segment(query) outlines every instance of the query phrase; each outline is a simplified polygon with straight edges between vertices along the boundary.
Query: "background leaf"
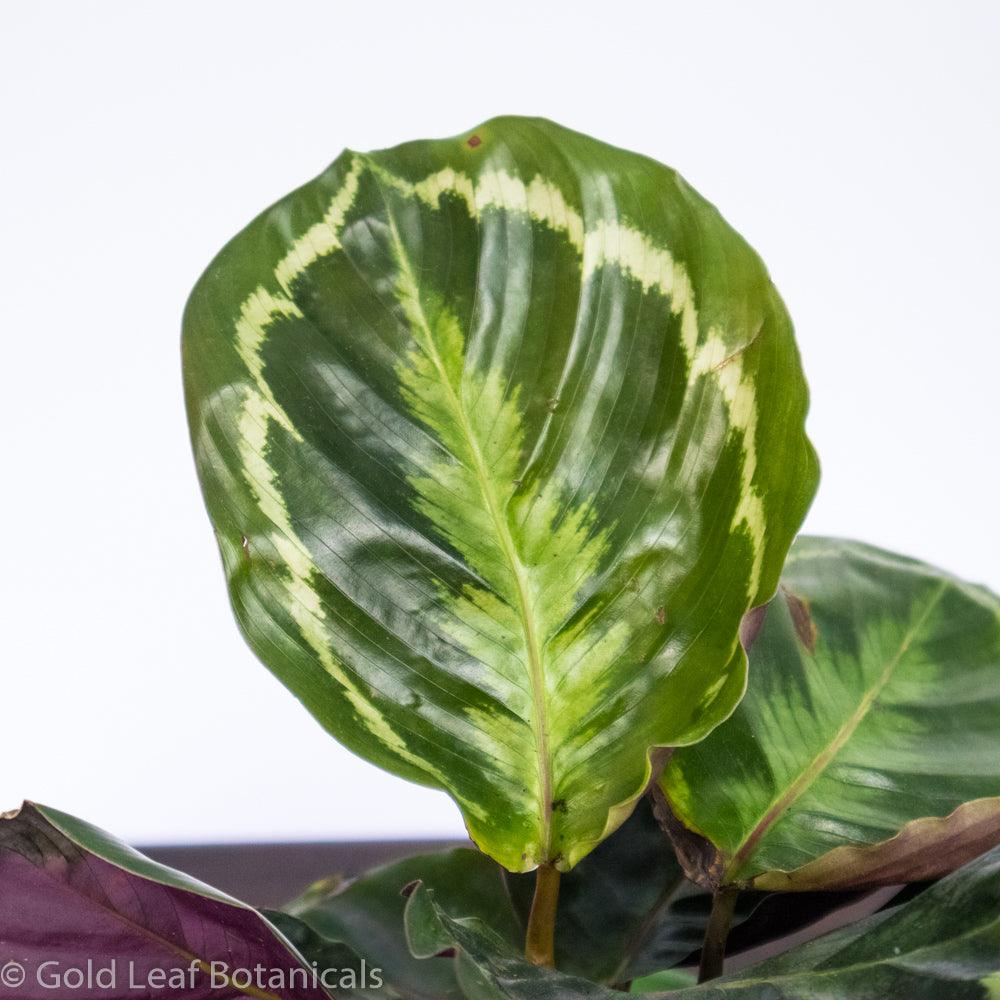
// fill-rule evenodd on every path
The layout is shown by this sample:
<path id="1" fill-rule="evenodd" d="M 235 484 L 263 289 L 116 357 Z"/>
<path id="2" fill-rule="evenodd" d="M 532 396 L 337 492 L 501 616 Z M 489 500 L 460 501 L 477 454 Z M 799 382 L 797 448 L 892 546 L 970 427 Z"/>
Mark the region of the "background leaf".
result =
<path id="1" fill-rule="evenodd" d="M 609 984 L 622 984 L 684 962 L 696 965 L 712 905 L 712 894 L 687 879 L 644 797 L 628 821 L 562 879 L 556 927 L 556 967 L 565 973 Z M 745 891 L 738 897 L 726 954 L 733 954 L 775 940 L 805 927 L 857 898 L 858 893 L 801 893 L 793 895 Z M 523 923 L 529 912 L 535 877 L 528 875 L 507 875 L 513 901 Z M 447 907 L 452 916 L 463 916 L 459 909 Z"/>
<path id="2" fill-rule="evenodd" d="M 459 993 L 453 962 L 447 957 L 430 962 L 413 959 L 404 935 L 404 914 L 408 892 L 418 880 L 433 893 L 437 905 L 455 919 L 478 919 L 520 954 L 534 886 L 534 874 L 511 875 L 479 851 L 460 849 L 414 856 L 373 870 L 345 884 L 334 878 L 318 885 L 285 908 L 295 921 L 287 926 L 279 913 L 272 917 L 311 961 L 339 964 L 338 943 L 383 969 L 387 983 L 404 995 L 419 1000 L 454 997 Z M 711 907 L 711 894 L 686 879 L 645 797 L 626 823 L 562 879 L 556 929 L 556 965 L 563 973 L 609 984 L 622 984 L 682 962 L 696 962 Z M 856 894 L 801 893 L 789 898 L 747 891 L 738 901 L 729 953 L 745 950 L 801 929 L 854 898 Z"/>
<path id="3" fill-rule="evenodd" d="M 645 796 L 625 824 L 561 880 L 555 939 L 556 966 L 564 972 L 606 983 L 626 982 L 649 971 L 660 970 L 685 957 L 700 944 L 710 905 L 710 896 L 692 885 L 686 878 L 669 843 L 654 816 Z M 522 922 L 526 924 L 534 889 L 535 875 L 508 875 L 507 880 L 514 905 Z"/>
<path id="4" fill-rule="evenodd" d="M 691 971 L 676 969 L 670 969 L 655 973 L 633 982 L 629 992 L 634 993 L 650 993 L 671 990 L 696 984 L 697 975 Z"/>
<path id="5" fill-rule="evenodd" d="M 451 792 L 477 844 L 512 871 L 548 861 L 570 869 L 625 818 L 650 779 L 650 748 L 696 741 L 728 715 L 745 686 L 745 658 L 735 639 L 742 614 L 772 594 L 786 551 L 816 486 L 816 460 L 802 430 L 807 396 L 789 319 L 758 257 L 673 170 L 541 120 L 501 117 L 451 140 L 417 142 L 367 155 L 345 151 L 326 172 L 261 215 L 216 258 L 194 290 L 183 321 L 185 385 L 195 456 L 240 624 L 255 651 L 331 732 L 356 752 L 397 773 Z"/>
<path id="6" fill-rule="evenodd" d="M 1000 979 L 1000 847 L 935 884 L 913 900 L 808 943 L 735 975 L 700 986 L 647 996 L 691 1000 L 735 998 L 750 1000 L 877 1000 L 900 997 L 909 1000 L 990 1000 Z M 583 980 L 529 965 L 480 922 L 455 920 L 436 905 L 432 892 L 422 887 L 413 895 L 405 917 L 419 953 L 446 947 L 456 947 L 459 977 L 468 1000 L 613 1000 L 622 993 Z"/>
<path id="7" fill-rule="evenodd" d="M 523 946 L 524 928 L 511 905 L 500 866 L 485 855 L 473 850 L 460 848 L 444 852 L 422 854 L 375 869 L 328 892 L 312 891 L 286 908 L 289 915 L 313 932 L 313 937 L 291 931 L 300 940 L 307 959 L 322 963 L 338 961 L 337 952 L 326 954 L 331 945 L 340 942 L 373 965 L 382 968 L 388 985 L 410 1000 L 451 1000 L 462 995 L 455 976 L 453 958 L 445 957 L 424 961 L 413 958 L 404 934 L 404 913 L 408 892 L 417 880 L 432 888 L 441 908 L 457 917 L 481 919 L 515 950 Z"/>
<path id="8" fill-rule="evenodd" d="M 562 880 L 556 930 L 556 958 L 559 968 L 571 974 L 606 982 L 624 982 L 647 971 L 658 970 L 682 958 L 699 946 L 710 906 L 710 895 L 687 881 L 645 798 L 626 823 Z M 414 960 L 405 939 L 403 917 L 408 891 L 418 881 L 434 893 L 437 905 L 456 919 L 480 919 L 515 950 L 522 949 L 535 875 L 510 875 L 487 856 L 472 850 L 460 849 L 420 855 L 375 869 L 345 884 L 311 890 L 285 909 L 314 931 L 326 942 L 345 942 L 353 951 L 384 968 L 388 982 L 412 998 L 450 997 L 458 990 L 451 961 L 428 962 Z M 314 947 L 306 946 L 307 958 L 317 958 Z"/>
<path id="9" fill-rule="evenodd" d="M 530 964 L 518 950 L 493 932 L 489 925 L 478 919 L 455 919 L 436 903 L 433 890 L 420 884 L 412 894 L 405 912 L 407 938 L 416 957 L 428 959 L 446 950 L 455 951 L 455 971 L 464 995 L 472 1000 L 496 1000 L 507 997 L 517 1000 L 564 1000 L 577 997 L 604 1000 L 621 997 L 623 993 L 583 979 Z"/>
<path id="10" fill-rule="evenodd" d="M 90 959 L 100 968 L 116 962 L 115 981 L 96 982 L 88 997 L 109 1000 L 130 995 L 130 982 L 145 983 L 157 969 L 164 975 L 185 974 L 193 962 L 199 963 L 195 989 L 182 993 L 196 1000 L 201 997 L 235 998 L 247 995 L 234 984 L 211 990 L 207 972 L 213 962 L 224 963 L 229 970 L 262 968 L 288 986 L 262 990 L 258 1000 L 326 1000 L 327 993 L 312 982 L 308 966 L 287 939 L 257 911 L 174 870 L 158 865 L 92 826 L 48 807 L 26 804 L 20 810 L 0 817 L 0 934 L 4 960 L 19 963 L 25 971 L 24 983 L 15 992 L 23 1000 L 41 1000 L 59 992 L 38 982 L 37 971 L 44 962 L 57 962 L 43 976 L 73 968 L 86 969 Z"/>
<path id="11" fill-rule="evenodd" d="M 748 694 L 732 717 L 700 745 L 679 749 L 665 768 L 661 786 L 672 816 L 665 816 L 693 874 L 709 882 L 751 881 L 764 889 L 822 889 L 885 884 L 936 878 L 1000 841 L 1000 599 L 921 563 L 855 543 L 804 537 L 793 546 L 779 592 L 755 623 Z"/>
<path id="12" fill-rule="evenodd" d="M 439 993 L 431 992 L 429 987 L 435 982 L 433 962 L 425 965 L 422 991 L 401 993 L 397 989 L 398 979 L 391 977 L 390 970 L 378 962 L 371 963 L 343 942 L 328 939 L 297 918 L 281 911 L 263 911 L 263 915 L 290 941 L 309 963 L 321 971 L 354 969 L 359 985 L 369 981 L 365 978 L 366 969 L 378 969 L 379 985 L 359 986 L 350 990 L 338 989 L 334 992 L 336 997 L 349 997 L 356 1000 L 418 1000 L 422 997 L 450 998 L 456 996 L 457 985 L 451 975 L 447 981 L 448 989 Z M 390 962 L 395 957 L 389 953 Z"/>
<path id="13" fill-rule="evenodd" d="M 995 849 L 938 882 L 909 903 L 881 912 L 732 976 L 673 994 L 678 1000 L 819 1000 L 881 1000 L 899 997 L 908 1000 L 991 1000 L 1000 981 L 1000 849 Z"/>

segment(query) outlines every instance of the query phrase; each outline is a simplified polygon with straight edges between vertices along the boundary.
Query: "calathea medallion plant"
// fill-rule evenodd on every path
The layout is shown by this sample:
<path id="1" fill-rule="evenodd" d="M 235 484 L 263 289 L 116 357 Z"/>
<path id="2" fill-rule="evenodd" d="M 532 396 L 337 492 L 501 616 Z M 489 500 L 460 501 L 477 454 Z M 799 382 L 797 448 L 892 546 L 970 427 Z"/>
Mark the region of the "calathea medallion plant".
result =
<path id="1" fill-rule="evenodd" d="M 988 853 L 1000 840 L 1000 604 L 995 596 L 921 564 L 854 543 L 795 537 L 818 482 L 817 460 L 803 430 L 808 398 L 788 315 L 758 256 L 674 170 L 541 120 L 502 117 L 452 139 L 416 142 L 373 153 L 344 152 L 328 170 L 260 215 L 219 254 L 194 289 L 184 319 L 184 377 L 194 452 L 239 624 L 255 652 L 337 739 L 373 763 L 453 796 L 476 848 L 414 857 L 344 883 L 321 884 L 279 913 L 258 913 L 134 855 L 84 824 L 42 806 L 29 806 L 0 825 L 0 872 L 28 900 L 55 870 L 72 882 L 81 909 L 106 896 L 101 879 L 70 879 L 81 864 L 132 884 L 136 897 L 168 893 L 205 933 L 125 913 L 138 938 L 210 966 L 230 923 L 246 951 L 355 975 L 334 983 L 338 995 L 418 997 L 609 997 L 700 955 L 703 980 L 719 975 L 725 953 L 782 935 L 873 886 L 942 882 L 854 926 L 694 992 L 762 996 L 988 996 L 1000 987 L 1000 856 Z M 377 985 L 357 979 L 368 965 L 381 969 Z"/>

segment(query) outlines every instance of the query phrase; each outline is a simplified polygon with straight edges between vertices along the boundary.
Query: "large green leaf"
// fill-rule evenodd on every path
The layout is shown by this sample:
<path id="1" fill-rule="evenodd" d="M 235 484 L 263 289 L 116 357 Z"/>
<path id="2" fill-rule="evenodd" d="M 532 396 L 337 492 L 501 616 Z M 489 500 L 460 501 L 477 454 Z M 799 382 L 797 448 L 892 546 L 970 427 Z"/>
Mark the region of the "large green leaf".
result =
<path id="1" fill-rule="evenodd" d="M 745 657 L 735 638 L 742 614 L 772 595 L 784 556 L 816 486 L 817 466 L 803 429 L 806 394 L 789 318 L 758 257 L 709 205 L 669 168 L 540 120 L 502 117 L 451 140 L 417 142 L 370 154 L 344 152 L 327 171 L 262 214 L 215 258 L 192 294 L 184 319 L 185 386 L 196 460 L 240 625 L 256 652 L 333 734 L 358 753 L 394 772 L 451 792 L 476 843 L 512 871 L 545 862 L 569 869 L 626 817 L 651 775 L 651 748 L 695 742 L 729 714 L 745 687 Z"/>
<path id="2" fill-rule="evenodd" d="M 914 900 L 807 943 L 738 974 L 699 986 L 649 997 L 676 1000 L 842 1000 L 888 1000 L 993 1000 L 1000 990 L 1000 851 L 999 847 L 937 883 Z M 455 948 L 457 975 L 468 1000 L 615 1000 L 623 995 L 600 985 L 529 964 L 479 920 L 457 920 L 437 905 L 433 892 L 422 886 L 412 897 L 406 913 L 409 936 L 416 955 L 432 955 L 445 948 Z"/>
<path id="3" fill-rule="evenodd" d="M 923 564 L 855 543 L 808 537 L 794 545 L 777 597 L 752 621 L 749 692 L 734 715 L 701 744 L 679 750 L 666 766 L 661 784 L 671 815 L 666 816 L 692 875 L 712 884 L 737 882 L 778 889 L 820 889 L 905 882 L 938 877 L 1000 841 L 1000 598 Z"/>

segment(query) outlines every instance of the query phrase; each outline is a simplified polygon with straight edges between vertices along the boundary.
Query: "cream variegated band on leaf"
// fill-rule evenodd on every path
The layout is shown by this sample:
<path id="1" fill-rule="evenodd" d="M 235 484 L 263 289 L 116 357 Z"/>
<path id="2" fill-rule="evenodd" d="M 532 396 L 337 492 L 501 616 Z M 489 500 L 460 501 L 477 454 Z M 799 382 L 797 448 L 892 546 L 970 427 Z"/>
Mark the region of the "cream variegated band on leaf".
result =
<path id="1" fill-rule="evenodd" d="M 786 552 L 816 486 L 816 463 L 803 426 L 807 399 L 789 319 L 758 258 L 713 209 L 668 168 L 540 120 L 502 118 L 454 139 L 413 143 L 373 154 L 344 153 L 326 172 L 261 215 L 219 255 L 196 286 L 184 319 L 185 382 L 196 457 L 240 625 L 257 653 L 340 741 L 385 768 L 450 792 L 480 847 L 515 871 L 547 862 L 570 868 L 624 819 L 651 776 L 651 750 L 701 739 L 731 712 L 744 688 L 746 662 L 736 636 L 743 613 L 772 594 Z"/>

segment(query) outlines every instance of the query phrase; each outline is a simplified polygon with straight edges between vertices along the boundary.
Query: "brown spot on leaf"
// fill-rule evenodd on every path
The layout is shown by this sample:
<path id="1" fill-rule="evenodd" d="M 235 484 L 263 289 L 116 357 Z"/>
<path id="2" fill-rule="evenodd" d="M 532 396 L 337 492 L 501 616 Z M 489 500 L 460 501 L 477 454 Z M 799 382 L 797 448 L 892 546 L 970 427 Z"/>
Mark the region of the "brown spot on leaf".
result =
<path id="1" fill-rule="evenodd" d="M 818 631 L 815 623 L 811 616 L 810 606 L 807 600 L 796 595 L 782 585 L 782 591 L 787 603 L 795 630 L 801 642 L 810 653 L 814 652 L 818 636 Z"/>
<path id="2" fill-rule="evenodd" d="M 467 145 L 471 148 L 475 148 L 479 146 L 482 141 L 479 136 L 474 134 L 467 139 Z"/>
<path id="3" fill-rule="evenodd" d="M 892 838 L 868 845 L 841 845 L 801 867 L 788 871 L 775 870 L 762 873 L 753 879 L 753 887 L 773 891 L 838 891 L 934 880 L 955 870 L 1000 843 L 1000 797 L 986 797 L 962 803 L 945 817 L 923 817 L 907 822 Z"/>
<path id="4" fill-rule="evenodd" d="M 404 898 L 409 898 L 421 883 L 421 879 L 415 879 L 402 887 L 399 894 Z"/>
<path id="5" fill-rule="evenodd" d="M 740 643 L 748 654 L 762 627 L 768 614 L 769 604 L 764 604 L 752 609 L 745 614 L 741 622 L 739 633 Z"/>
<path id="6" fill-rule="evenodd" d="M 689 829 L 675 816 L 661 786 L 655 783 L 650 790 L 654 816 L 673 844 L 677 857 L 688 878 L 695 883 L 714 890 L 722 883 L 725 865 L 724 859 L 709 840 Z"/>
<path id="7" fill-rule="evenodd" d="M 651 769 L 651 775 L 645 791 L 650 792 L 653 785 L 657 784 L 667 763 L 676 750 L 672 747 L 654 747 L 649 753 L 649 758 Z"/>
<path id="8" fill-rule="evenodd" d="M 554 813 L 556 812 L 564 814 L 568 813 L 568 808 L 566 800 L 562 798 L 551 801 L 551 809 Z"/>
<path id="9" fill-rule="evenodd" d="M 659 625 L 664 625 L 666 617 L 665 607 L 661 605 L 657 608 L 655 612 L 654 617 L 656 621 Z"/>

